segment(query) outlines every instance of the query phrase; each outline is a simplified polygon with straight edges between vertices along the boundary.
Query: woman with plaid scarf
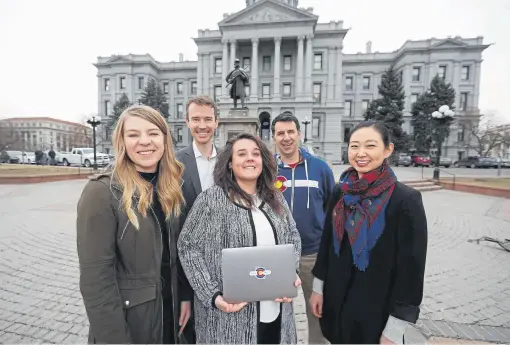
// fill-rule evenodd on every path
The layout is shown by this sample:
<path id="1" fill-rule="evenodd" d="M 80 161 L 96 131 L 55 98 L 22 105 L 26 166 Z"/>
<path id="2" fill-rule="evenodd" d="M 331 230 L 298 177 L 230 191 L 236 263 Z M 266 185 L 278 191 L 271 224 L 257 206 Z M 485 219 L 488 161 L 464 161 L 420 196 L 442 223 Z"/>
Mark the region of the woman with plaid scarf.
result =
<path id="1" fill-rule="evenodd" d="M 320 247 L 315 266 L 312 272 L 315 277 L 313 291 L 310 301 L 313 314 L 320 319 L 322 333 L 332 344 L 404 344 L 404 334 L 407 324 L 417 322 L 423 295 L 424 276 L 427 246 L 427 222 L 420 192 L 399 182 L 387 162 L 394 149 L 389 131 L 384 124 L 375 122 L 363 122 L 354 128 L 349 139 L 348 157 L 351 167 L 342 174 L 330 200 Z"/>

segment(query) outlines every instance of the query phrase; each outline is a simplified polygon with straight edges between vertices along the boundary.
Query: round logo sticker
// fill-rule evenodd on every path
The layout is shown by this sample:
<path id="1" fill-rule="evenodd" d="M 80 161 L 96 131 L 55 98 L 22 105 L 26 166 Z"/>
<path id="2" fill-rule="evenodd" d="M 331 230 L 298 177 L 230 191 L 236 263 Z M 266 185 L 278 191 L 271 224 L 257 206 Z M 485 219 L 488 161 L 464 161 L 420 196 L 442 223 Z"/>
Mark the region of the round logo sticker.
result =
<path id="1" fill-rule="evenodd" d="M 250 272 L 250 276 L 254 276 L 258 279 L 265 279 L 266 276 L 271 274 L 271 270 L 267 270 L 263 267 L 258 267 L 254 269 L 256 270 Z"/>
<path id="2" fill-rule="evenodd" d="M 287 180 L 284 176 L 277 176 L 276 180 L 274 184 L 276 189 L 280 191 L 280 192 L 284 192 L 287 188 L 284 184 Z"/>

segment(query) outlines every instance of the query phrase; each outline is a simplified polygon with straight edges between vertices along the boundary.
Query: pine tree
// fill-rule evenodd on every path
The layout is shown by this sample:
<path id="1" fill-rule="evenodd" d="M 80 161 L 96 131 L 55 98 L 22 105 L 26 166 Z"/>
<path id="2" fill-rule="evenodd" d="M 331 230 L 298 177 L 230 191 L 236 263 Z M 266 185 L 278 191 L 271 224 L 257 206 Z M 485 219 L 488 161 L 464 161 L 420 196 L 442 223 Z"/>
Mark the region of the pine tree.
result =
<path id="1" fill-rule="evenodd" d="M 111 116 L 109 118 L 108 125 L 110 129 L 114 127 L 120 116 L 125 109 L 132 105 L 126 93 L 123 93 L 121 96 L 114 105 L 113 108 L 113 112 Z"/>
<path id="2" fill-rule="evenodd" d="M 420 96 L 414 105 L 411 112 L 412 116 L 411 124 L 414 128 L 414 134 L 415 146 L 417 150 L 429 153 L 433 143 L 437 140 L 437 136 L 440 130 L 447 137 L 450 131 L 451 120 L 439 128 L 438 122 L 432 120 L 431 114 L 439 109 L 443 105 L 447 105 L 454 111 L 455 91 L 450 83 L 446 83 L 443 79 L 436 75 L 431 82 L 429 90 Z"/>
<path id="3" fill-rule="evenodd" d="M 150 78 L 144 90 L 140 99 L 140 103 L 147 105 L 157 110 L 167 119 L 169 115 L 169 106 L 165 95 L 160 85 L 154 80 L 156 79 Z"/>
<path id="4" fill-rule="evenodd" d="M 407 149 L 408 143 L 408 138 L 406 133 L 402 130 L 403 118 L 403 112 L 405 99 L 405 95 L 400 78 L 393 65 L 382 75 L 381 83 L 377 86 L 381 97 L 371 102 L 369 107 L 364 115 L 365 120 L 373 120 L 383 122 L 390 131 L 393 142 L 395 146 L 395 151 L 401 152 Z"/>

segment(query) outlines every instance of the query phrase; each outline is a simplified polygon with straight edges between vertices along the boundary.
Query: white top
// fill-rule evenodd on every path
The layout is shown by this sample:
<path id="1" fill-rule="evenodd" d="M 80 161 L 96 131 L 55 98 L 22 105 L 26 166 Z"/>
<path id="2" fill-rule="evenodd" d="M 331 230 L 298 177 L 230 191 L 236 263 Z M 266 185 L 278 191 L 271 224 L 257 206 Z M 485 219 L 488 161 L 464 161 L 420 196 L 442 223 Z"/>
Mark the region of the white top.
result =
<path id="1" fill-rule="evenodd" d="M 213 173 L 217 158 L 217 152 L 215 146 L 213 145 L 212 153 L 210 158 L 208 159 L 204 156 L 202 154 L 197 147 L 195 141 L 193 141 L 193 149 L 195 156 L 198 171 L 201 185 L 202 192 L 209 188 L 214 184 Z"/>
<path id="2" fill-rule="evenodd" d="M 253 223 L 254 223 L 257 241 L 257 246 L 267 246 L 276 245 L 276 244 L 272 227 L 264 213 L 259 210 L 258 206 L 260 206 L 261 202 L 258 198 L 255 198 L 255 206 L 252 210 Z M 270 323 L 277 319 L 280 312 L 280 304 L 271 300 L 269 301 L 260 301 L 260 322 L 266 323 Z"/>

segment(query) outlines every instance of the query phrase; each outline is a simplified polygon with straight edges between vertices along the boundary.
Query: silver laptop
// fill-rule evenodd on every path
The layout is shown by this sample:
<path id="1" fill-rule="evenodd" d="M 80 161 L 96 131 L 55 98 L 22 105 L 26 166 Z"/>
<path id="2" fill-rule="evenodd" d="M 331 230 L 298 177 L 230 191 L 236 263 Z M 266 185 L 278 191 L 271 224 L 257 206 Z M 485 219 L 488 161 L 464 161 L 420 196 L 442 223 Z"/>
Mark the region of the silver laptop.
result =
<path id="1" fill-rule="evenodd" d="M 246 247 L 222 249 L 222 258 L 223 294 L 224 300 L 229 303 L 251 302 L 256 301 L 272 300 L 283 297 L 293 298 L 297 296 L 297 289 L 294 285 L 297 276 L 295 263 L 294 248 L 293 244 L 285 244 L 283 245 Z"/>

